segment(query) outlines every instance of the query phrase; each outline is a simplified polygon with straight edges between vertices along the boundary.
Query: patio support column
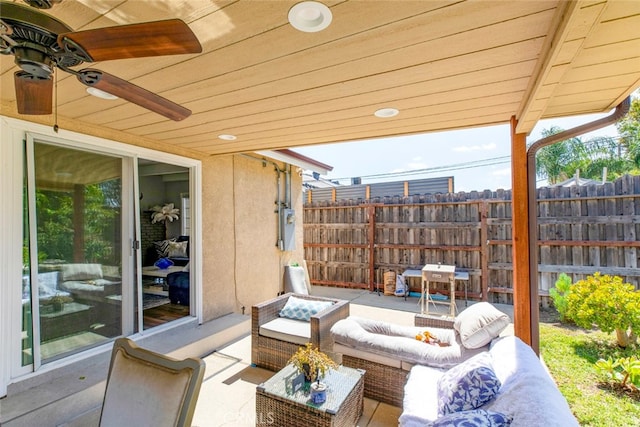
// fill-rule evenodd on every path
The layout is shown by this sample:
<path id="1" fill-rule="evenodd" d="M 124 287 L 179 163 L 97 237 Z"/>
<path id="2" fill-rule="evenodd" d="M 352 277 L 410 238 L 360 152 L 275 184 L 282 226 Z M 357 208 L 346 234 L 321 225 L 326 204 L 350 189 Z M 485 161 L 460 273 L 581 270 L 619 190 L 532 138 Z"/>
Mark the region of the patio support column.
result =
<path id="1" fill-rule="evenodd" d="M 537 339 L 532 339 L 538 335 L 533 332 L 533 328 L 538 326 L 533 324 L 532 319 L 530 284 L 529 280 L 530 272 L 530 259 L 529 211 L 527 175 L 528 168 L 526 140 L 526 134 L 516 133 L 517 120 L 514 115 L 510 120 L 511 128 L 512 185 L 512 248 L 513 282 L 514 329 L 515 335 L 531 346 L 538 352 L 538 346 Z"/>

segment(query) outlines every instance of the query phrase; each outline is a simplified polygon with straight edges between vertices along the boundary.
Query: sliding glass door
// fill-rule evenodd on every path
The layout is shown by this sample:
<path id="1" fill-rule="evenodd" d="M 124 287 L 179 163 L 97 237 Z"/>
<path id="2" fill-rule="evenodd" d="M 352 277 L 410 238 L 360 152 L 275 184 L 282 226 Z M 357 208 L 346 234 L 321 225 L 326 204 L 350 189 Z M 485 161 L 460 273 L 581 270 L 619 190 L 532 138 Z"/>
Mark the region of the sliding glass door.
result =
<path id="1" fill-rule="evenodd" d="M 28 135 L 24 150 L 22 275 L 21 286 L 21 372 L 38 369 L 40 365 L 107 343 L 117 337 L 138 333 L 194 314 L 190 266 L 191 247 L 189 234 L 192 227 L 191 208 L 188 195 L 191 188 L 190 169 L 184 166 L 101 151 L 49 138 L 40 138 Z M 164 259 L 172 265 L 168 268 L 158 268 L 157 259 Z M 159 212 L 167 212 L 171 205 L 173 214 L 157 216 Z"/>
<path id="2" fill-rule="evenodd" d="M 34 363 L 38 365 L 106 342 L 123 334 L 122 311 L 122 246 L 123 212 L 122 208 L 123 158 L 36 141 L 27 144 L 27 163 L 25 185 L 25 219 L 23 253 L 23 365 Z"/>

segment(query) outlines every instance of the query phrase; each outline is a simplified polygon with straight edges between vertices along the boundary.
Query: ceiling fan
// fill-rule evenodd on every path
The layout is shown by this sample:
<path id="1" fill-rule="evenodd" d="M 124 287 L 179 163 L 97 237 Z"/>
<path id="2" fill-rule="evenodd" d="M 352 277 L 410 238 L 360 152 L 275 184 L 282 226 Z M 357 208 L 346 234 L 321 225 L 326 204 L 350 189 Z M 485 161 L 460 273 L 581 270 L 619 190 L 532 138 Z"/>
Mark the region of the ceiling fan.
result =
<path id="1" fill-rule="evenodd" d="M 121 98 L 176 121 L 182 120 L 191 114 L 190 110 L 169 100 L 120 78 L 97 69 L 87 68 L 78 71 L 71 68 L 86 62 L 180 54 L 200 53 L 202 48 L 198 40 L 186 23 L 178 19 L 174 19 L 80 31 L 75 32 L 61 21 L 38 10 L 10 2 L 0 1 L 0 53 L 14 56 L 16 65 L 21 69 L 14 74 L 18 113 L 28 115 L 52 114 L 53 81 L 52 76 L 56 68 L 76 76 L 79 81 L 85 85 Z M 28 3 L 52 4 L 52 0 L 28 1 Z"/>

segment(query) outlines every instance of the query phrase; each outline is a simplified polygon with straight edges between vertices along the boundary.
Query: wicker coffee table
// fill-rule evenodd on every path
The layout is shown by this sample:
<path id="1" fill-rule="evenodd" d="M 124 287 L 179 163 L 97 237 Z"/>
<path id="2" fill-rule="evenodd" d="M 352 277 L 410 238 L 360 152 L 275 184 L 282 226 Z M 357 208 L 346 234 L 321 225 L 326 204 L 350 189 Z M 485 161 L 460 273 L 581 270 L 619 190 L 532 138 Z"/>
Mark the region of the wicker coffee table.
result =
<path id="1" fill-rule="evenodd" d="M 299 390 L 293 394 L 286 393 L 285 378 L 297 370 L 291 364 L 287 366 L 256 388 L 256 425 L 293 426 L 355 426 L 363 411 L 364 371 L 341 366 L 336 370 L 331 370 L 322 381 L 328 385 L 326 402 L 318 405 L 311 402 L 309 391 Z"/>

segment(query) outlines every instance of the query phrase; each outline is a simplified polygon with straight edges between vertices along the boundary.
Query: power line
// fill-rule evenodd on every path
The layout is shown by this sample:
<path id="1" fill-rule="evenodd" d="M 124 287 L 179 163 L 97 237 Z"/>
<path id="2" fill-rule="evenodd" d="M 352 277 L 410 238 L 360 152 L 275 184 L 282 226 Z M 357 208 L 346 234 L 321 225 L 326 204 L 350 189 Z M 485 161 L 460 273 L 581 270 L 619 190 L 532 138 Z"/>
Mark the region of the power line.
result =
<path id="1" fill-rule="evenodd" d="M 484 159 L 446 165 L 407 171 L 391 172 L 360 176 L 360 178 L 366 179 L 387 178 L 434 173 L 467 169 L 510 163 L 511 156 L 501 156 L 497 157 Z M 341 178 L 329 178 L 334 181 L 349 180 L 353 177 L 343 177 Z"/>

